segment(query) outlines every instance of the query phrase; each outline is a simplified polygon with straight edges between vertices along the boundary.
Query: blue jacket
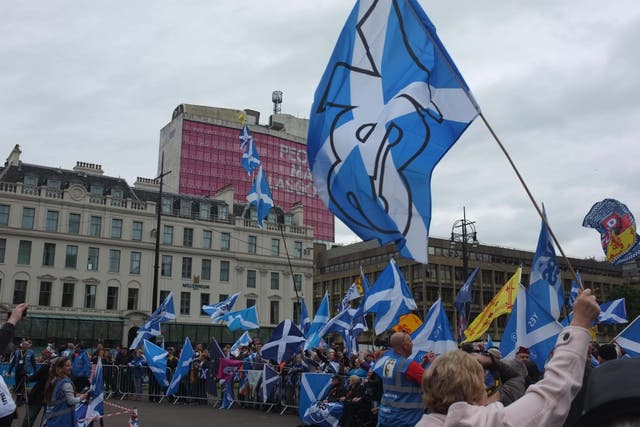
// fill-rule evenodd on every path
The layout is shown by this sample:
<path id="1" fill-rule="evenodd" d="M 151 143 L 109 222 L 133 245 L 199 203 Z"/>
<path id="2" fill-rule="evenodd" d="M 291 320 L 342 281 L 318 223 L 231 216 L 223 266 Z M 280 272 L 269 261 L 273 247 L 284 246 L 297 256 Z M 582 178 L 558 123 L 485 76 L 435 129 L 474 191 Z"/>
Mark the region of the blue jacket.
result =
<path id="1" fill-rule="evenodd" d="M 77 357 L 73 360 L 72 367 L 72 378 L 84 377 L 89 378 L 90 374 L 91 367 L 89 357 L 84 349 L 78 353 Z"/>
<path id="2" fill-rule="evenodd" d="M 33 375 L 35 372 L 35 368 L 36 366 L 34 352 L 30 349 L 26 350 L 23 358 L 22 354 L 22 350 L 18 349 L 12 355 L 8 373 L 10 374 L 15 369 L 16 374 L 23 370 L 29 375 Z"/>
<path id="3" fill-rule="evenodd" d="M 64 383 L 71 383 L 70 379 L 64 378 L 56 382 L 51 398 L 51 402 L 47 402 L 45 413 L 46 423 L 46 427 L 75 427 L 77 423 L 75 417 L 75 406 L 68 405 L 65 399 L 62 387 Z"/>
<path id="4" fill-rule="evenodd" d="M 421 419 L 424 412 L 424 406 L 422 398 L 422 390 L 420 386 L 406 379 L 406 372 L 412 361 L 391 350 L 386 353 L 379 366 L 376 366 L 376 373 L 382 378 L 383 386 L 383 393 L 378 414 L 379 425 L 402 427 L 401 426 L 413 427 Z"/>

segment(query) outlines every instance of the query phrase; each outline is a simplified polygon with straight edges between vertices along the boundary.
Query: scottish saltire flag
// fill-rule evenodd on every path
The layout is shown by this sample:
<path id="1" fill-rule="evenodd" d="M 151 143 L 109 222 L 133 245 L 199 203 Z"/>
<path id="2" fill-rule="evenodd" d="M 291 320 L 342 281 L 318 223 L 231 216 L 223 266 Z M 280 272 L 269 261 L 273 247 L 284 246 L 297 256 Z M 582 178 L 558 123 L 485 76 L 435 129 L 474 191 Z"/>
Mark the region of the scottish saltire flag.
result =
<path id="1" fill-rule="evenodd" d="M 496 346 L 491 338 L 490 334 L 487 334 L 487 343 L 486 345 L 487 349 L 494 347 Z"/>
<path id="2" fill-rule="evenodd" d="M 310 325 L 306 336 L 308 339 L 308 343 L 305 347 L 305 349 L 317 347 L 319 343 L 321 338 L 318 334 L 323 327 L 325 326 L 329 319 L 329 297 L 326 291 L 325 294 L 320 304 Z"/>
<path id="3" fill-rule="evenodd" d="M 306 305 L 303 297 L 301 298 L 300 313 L 300 322 L 299 329 L 307 336 L 311 323 L 311 319 L 310 319 Z"/>
<path id="4" fill-rule="evenodd" d="M 240 147 L 243 152 L 242 159 L 242 165 L 249 175 L 261 164 L 259 155 L 257 149 L 255 145 L 255 141 L 248 128 L 248 124 L 244 124 L 239 136 L 241 143 Z"/>
<path id="5" fill-rule="evenodd" d="M 394 259 L 391 258 L 390 263 L 380 275 L 374 284 L 373 288 L 369 290 L 369 294 L 364 302 L 364 313 L 375 313 L 374 328 L 377 335 L 379 335 L 395 326 L 399 321 L 400 316 L 408 313 L 413 310 L 417 310 L 417 306 L 413 298 L 405 280 Z"/>
<path id="6" fill-rule="evenodd" d="M 203 305 L 202 310 L 210 316 L 212 322 L 215 323 L 222 321 L 222 318 L 231 311 L 232 308 L 240 294 L 241 293 L 235 293 L 223 301 L 210 305 Z"/>
<path id="7" fill-rule="evenodd" d="M 359 349 L 358 338 L 362 333 L 368 331 L 368 328 L 364 314 L 362 301 L 352 317 L 351 323 L 351 327 L 343 332 L 343 336 L 347 352 L 350 354 L 358 353 Z"/>
<path id="8" fill-rule="evenodd" d="M 149 368 L 160 385 L 167 387 L 169 384 L 166 377 L 167 362 L 168 352 L 162 348 L 144 339 L 144 355 Z"/>
<path id="9" fill-rule="evenodd" d="M 358 290 L 356 283 L 354 282 L 349 288 L 345 294 L 341 302 L 340 309 L 342 311 L 351 308 L 351 301 L 361 298 L 361 296 Z"/>
<path id="10" fill-rule="evenodd" d="M 101 358 L 99 358 L 90 384 L 90 394 L 91 398 L 87 404 L 85 418 L 88 422 L 93 419 L 104 415 L 104 383 L 103 368 Z"/>
<path id="11" fill-rule="evenodd" d="M 232 331 L 241 330 L 246 331 L 259 328 L 257 309 L 255 305 L 248 308 L 226 314 L 223 319 L 227 324 L 228 328 Z"/>
<path id="12" fill-rule="evenodd" d="M 299 404 L 299 413 L 300 419 L 304 422 L 304 417 L 309 408 L 316 402 L 325 398 L 331 385 L 331 381 L 332 375 L 324 373 L 302 373 L 300 381 Z"/>
<path id="13" fill-rule="evenodd" d="M 240 347 L 244 346 L 248 347 L 251 344 L 252 340 L 248 332 L 245 331 L 236 341 L 231 348 L 230 351 L 231 354 L 236 357 L 239 355 L 240 351 Z"/>
<path id="14" fill-rule="evenodd" d="M 254 182 L 246 198 L 250 205 L 256 206 L 257 212 L 257 221 L 260 228 L 263 228 L 263 221 L 268 215 L 270 211 L 274 206 L 274 203 L 270 189 L 267 182 L 266 176 L 263 171 L 262 166 L 260 166 L 254 180 Z"/>
<path id="15" fill-rule="evenodd" d="M 452 333 L 449 321 L 443 308 L 441 298 L 438 298 L 429 309 L 426 315 L 423 324 L 415 331 L 411 335 L 413 342 L 413 352 L 411 357 L 418 361 L 422 358 L 423 355 L 433 351 L 437 355 L 459 348 Z"/>
<path id="16" fill-rule="evenodd" d="M 189 374 L 190 365 L 193 360 L 194 356 L 194 352 L 188 337 L 186 337 L 178 362 L 177 366 L 166 393 L 167 396 L 170 396 L 176 393 L 181 380 L 184 376 Z"/>
<path id="17" fill-rule="evenodd" d="M 640 316 L 639 316 L 631 322 L 614 340 L 627 354 L 634 358 L 640 357 Z"/>
<path id="18" fill-rule="evenodd" d="M 557 336 L 563 328 L 561 324 L 557 322 L 547 310 L 538 303 L 537 299 L 530 296 L 524 287 L 520 285 L 515 304 L 507 323 L 500 345 L 500 351 L 504 358 L 515 357 L 516 350 L 521 346 L 529 348 L 530 358 L 542 372 L 545 363 L 554 348 Z"/>
<path id="19" fill-rule="evenodd" d="M 431 216 L 430 177 L 436 165 L 479 113 L 467 86 L 437 35 L 434 27 L 416 0 L 377 1 L 359 0 L 345 23 L 317 90 L 310 114 L 308 137 L 308 159 L 319 195 L 329 209 L 363 240 L 377 239 L 382 245 L 394 242 L 404 257 L 427 263 L 427 240 Z"/>
<path id="20" fill-rule="evenodd" d="M 573 310 L 573 306 L 579 294 L 579 290 L 580 286 L 582 283 L 581 278 L 579 273 L 580 272 L 576 273 L 578 281 L 580 282 L 580 284 L 574 279 L 572 282 L 571 288 L 569 296 L 569 310 Z"/>
<path id="21" fill-rule="evenodd" d="M 272 334 L 270 341 L 262 347 L 261 354 L 262 358 L 274 360 L 280 363 L 284 361 L 288 361 L 291 357 L 301 349 L 303 344 L 306 340 L 303 334 L 291 320 L 287 319 L 278 325 Z"/>
<path id="22" fill-rule="evenodd" d="M 311 425 L 319 427 L 338 427 L 344 410 L 344 404 L 340 402 L 331 402 L 325 403 L 322 401 L 317 401 L 310 406 L 306 411 L 302 421 L 303 421 L 304 425 Z"/>
<path id="23" fill-rule="evenodd" d="M 210 343 L 209 352 L 210 359 L 220 359 L 225 358 L 225 356 L 216 339 L 214 338 L 213 337 Z"/>
<path id="24" fill-rule="evenodd" d="M 550 234 L 543 220 L 542 222 L 540 234 L 531 272 L 529 291 L 530 295 L 537 299 L 538 303 L 552 314 L 555 320 L 559 319 L 561 310 L 564 304 L 564 292 L 560 275 L 560 271 Z M 543 212 L 546 218 L 546 213 Z"/>
<path id="25" fill-rule="evenodd" d="M 477 267 L 469 276 L 461 288 L 456 296 L 454 304 L 458 315 L 458 341 L 462 342 L 465 338 L 464 332 L 467 327 L 472 299 L 472 286 L 481 267 Z"/>
<path id="26" fill-rule="evenodd" d="M 636 232 L 636 226 L 634 217 L 630 210 L 622 203 L 614 199 L 605 199 L 595 204 L 594 204 L 583 220 L 583 226 L 596 229 L 600 233 L 602 248 L 608 260 L 615 265 L 623 264 L 634 259 L 640 255 L 640 237 Z"/>
<path id="27" fill-rule="evenodd" d="M 346 330 L 350 329 L 352 325 L 353 316 L 357 309 L 347 309 L 342 311 L 328 321 L 326 325 L 321 329 L 318 335 L 322 337 L 329 333 L 341 333 Z"/>
<path id="28" fill-rule="evenodd" d="M 275 392 L 280 383 L 280 375 L 272 367 L 267 364 L 264 364 L 263 367 L 262 392 L 262 396 L 263 402 L 266 402 Z"/>
<path id="29" fill-rule="evenodd" d="M 87 417 L 88 404 L 85 402 L 77 403 L 74 409 L 75 415 L 76 423 L 75 427 L 85 427 L 93 420 Z"/>
<path id="30" fill-rule="evenodd" d="M 625 302 L 625 298 L 621 298 L 616 300 L 600 304 L 601 311 L 598 318 L 598 322 L 601 324 L 622 324 L 628 322 L 626 314 Z"/>
<path id="31" fill-rule="evenodd" d="M 174 303 L 173 292 L 170 292 L 138 331 L 136 336 L 129 349 L 136 349 L 142 344 L 142 340 L 150 338 L 152 336 L 157 336 L 161 335 L 161 331 L 160 324 L 167 321 L 174 320 L 176 317 Z"/>

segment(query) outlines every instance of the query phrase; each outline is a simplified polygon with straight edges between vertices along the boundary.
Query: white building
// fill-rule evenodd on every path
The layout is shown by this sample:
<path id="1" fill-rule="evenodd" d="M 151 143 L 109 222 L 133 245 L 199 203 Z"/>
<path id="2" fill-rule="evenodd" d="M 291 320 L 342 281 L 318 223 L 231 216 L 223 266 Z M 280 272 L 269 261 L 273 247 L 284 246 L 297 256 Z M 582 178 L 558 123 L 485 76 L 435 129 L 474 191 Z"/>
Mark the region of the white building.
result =
<path id="1" fill-rule="evenodd" d="M 30 305 L 27 322 L 22 322 L 18 335 L 29 336 L 39 345 L 51 337 L 61 342 L 76 338 L 90 344 L 101 338 L 109 345 L 128 341 L 151 311 L 154 268 L 156 213 L 158 182 L 140 177 L 132 188 L 122 179 L 103 175 L 102 166 L 80 162 L 71 170 L 22 163 L 17 145 L 0 172 L 0 311 L 8 311 L 17 303 L 27 301 Z M 235 204 L 232 189 L 224 188 L 212 198 L 163 193 L 159 259 L 159 302 L 172 290 L 174 294 L 177 320 L 163 325 L 164 338 L 169 342 L 181 342 L 187 334 L 192 341 L 207 343 L 212 335 L 221 342 L 230 342 L 234 338 L 225 326 L 211 326 L 208 317 L 200 310 L 201 305 L 217 302 L 236 292 L 242 293 L 234 309 L 257 305 L 261 329 L 252 333 L 265 341 L 274 326 L 285 318 L 297 319 L 297 302 L 294 281 L 300 296 L 312 294 L 313 233 L 311 228 L 302 227 L 303 207 L 297 204 L 288 213 L 274 207 L 264 230 L 258 228 L 251 209 Z"/>

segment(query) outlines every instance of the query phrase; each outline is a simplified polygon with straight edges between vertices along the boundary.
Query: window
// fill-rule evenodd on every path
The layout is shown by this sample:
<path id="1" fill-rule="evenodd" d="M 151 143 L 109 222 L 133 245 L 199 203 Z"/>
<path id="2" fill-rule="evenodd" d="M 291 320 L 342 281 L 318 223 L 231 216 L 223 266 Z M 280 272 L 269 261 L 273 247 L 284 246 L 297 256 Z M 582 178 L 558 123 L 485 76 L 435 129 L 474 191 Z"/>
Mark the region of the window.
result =
<path id="1" fill-rule="evenodd" d="M 10 209 L 9 205 L 6 205 L 0 204 L 0 225 L 8 225 L 9 221 L 9 213 Z"/>
<path id="2" fill-rule="evenodd" d="M 133 251 L 132 251 L 130 255 L 130 274 L 140 274 L 141 262 L 141 252 Z"/>
<path id="3" fill-rule="evenodd" d="M 180 200 L 180 216 L 185 217 L 191 217 L 192 213 L 192 201 L 186 200 Z"/>
<path id="4" fill-rule="evenodd" d="M 299 292 L 302 291 L 302 275 L 300 274 L 293 274 L 293 278 L 294 286 L 295 290 Z"/>
<path id="5" fill-rule="evenodd" d="M 6 239 L 2 238 L 0 240 L 0 264 L 4 263 L 5 262 L 6 244 Z"/>
<path id="6" fill-rule="evenodd" d="M 229 270 L 230 264 L 229 266 L 229 261 L 223 261 L 220 261 L 220 275 L 219 280 L 224 282 L 228 282 L 229 280 Z"/>
<path id="7" fill-rule="evenodd" d="M 267 217 L 267 221 L 273 223 L 277 223 L 277 213 L 272 210 L 270 210 Z"/>
<path id="8" fill-rule="evenodd" d="M 173 243 L 173 237 L 174 227 L 172 226 L 165 225 L 163 229 L 163 244 L 170 245 L 174 244 Z"/>
<path id="9" fill-rule="evenodd" d="M 280 240 L 278 239 L 272 239 L 271 246 L 271 256 L 279 256 L 280 254 Z"/>
<path id="10" fill-rule="evenodd" d="M 273 324 L 278 324 L 279 322 L 279 301 L 270 301 L 270 323 Z"/>
<path id="11" fill-rule="evenodd" d="M 188 247 L 192 247 L 193 245 L 193 229 L 191 228 L 184 228 L 183 239 L 183 246 Z"/>
<path id="12" fill-rule="evenodd" d="M 76 213 L 70 213 L 68 219 L 68 233 L 71 234 L 79 234 L 80 232 L 81 215 Z"/>
<path id="13" fill-rule="evenodd" d="M 91 216 L 90 219 L 90 225 L 89 234 L 92 236 L 99 237 L 101 234 L 101 228 L 102 218 L 98 216 Z"/>
<path id="14" fill-rule="evenodd" d="M 136 288 L 128 288 L 127 303 L 127 309 L 130 310 L 137 310 L 138 308 L 138 302 L 139 290 Z"/>
<path id="15" fill-rule="evenodd" d="M 204 259 L 202 260 L 201 273 L 201 279 L 204 280 L 211 280 L 211 260 L 209 259 Z"/>
<path id="16" fill-rule="evenodd" d="M 229 251 L 230 249 L 230 233 L 226 232 L 222 232 L 220 238 L 220 249 L 224 251 Z"/>
<path id="17" fill-rule="evenodd" d="M 227 220 L 228 218 L 228 206 L 226 205 L 219 205 L 218 208 L 218 218 L 221 220 Z"/>
<path id="18" fill-rule="evenodd" d="M 162 255 L 161 274 L 162 276 L 167 277 L 171 277 L 172 273 L 172 256 L 168 255 Z"/>
<path id="19" fill-rule="evenodd" d="M 112 199 L 121 201 L 123 199 L 124 195 L 124 194 L 123 190 L 119 189 L 112 189 L 111 191 L 111 195 Z"/>
<path id="20" fill-rule="evenodd" d="M 219 298 L 218 302 L 222 302 L 229 298 L 229 295 L 225 294 L 219 294 Z"/>
<path id="21" fill-rule="evenodd" d="M 107 296 L 106 309 L 109 310 L 117 310 L 118 302 L 118 287 L 109 286 L 107 289 Z"/>
<path id="22" fill-rule="evenodd" d="M 183 315 L 189 315 L 190 313 L 190 307 L 191 293 L 189 292 L 181 292 L 180 305 L 180 314 Z"/>
<path id="23" fill-rule="evenodd" d="M 114 218 L 113 220 L 112 218 L 111 233 L 111 238 L 116 239 L 121 239 L 122 236 L 123 220 Z"/>
<path id="24" fill-rule="evenodd" d="M 24 265 L 29 265 L 30 263 L 31 248 L 32 242 L 30 241 L 20 240 L 19 243 L 18 253 L 17 264 Z"/>
<path id="25" fill-rule="evenodd" d="M 91 197 L 102 197 L 103 195 L 103 187 L 99 185 L 95 185 L 95 184 L 90 186 L 90 193 Z"/>
<path id="26" fill-rule="evenodd" d="M 246 301 L 246 307 L 249 308 L 256 305 L 256 300 L 254 299 L 249 299 L 249 297 Z"/>
<path id="27" fill-rule="evenodd" d="M 47 181 L 47 185 L 48 189 L 56 190 L 60 190 L 61 185 L 61 181 L 59 179 L 53 178 L 48 178 Z"/>
<path id="28" fill-rule="evenodd" d="M 292 320 L 294 324 L 298 325 L 300 324 L 301 308 L 301 304 L 298 302 L 293 302 L 293 309 L 292 307 L 293 312 L 293 316 Z"/>
<path id="29" fill-rule="evenodd" d="M 63 289 L 61 306 L 64 307 L 73 307 L 73 305 L 75 285 L 74 283 L 63 283 Z"/>
<path id="30" fill-rule="evenodd" d="M 139 241 L 143 240 L 142 239 L 143 227 L 143 223 L 139 221 L 133 221 L 132 226 L 132 240 Z"/>
<path id="31" fill-rule="evenodd" d="M 36 187 L 38 184 L 38 178 L 35 176 L 25 176 L 23 180 L 24 185 L 27 186 L 32 187 Z"/>
<path id="32" fill-rule="evenodd" d="M 247 270 L 247 288 L 256 288 L 256 271 L 254 270 Z"/>
<path id="33" fill-rule="evenodd" d="M 14 289 L 13 300 L 13 304 L 20 304 L 25 302 L 26 300 L 27 284 L 27 280 L 15 280 Z"/>
<path id="34" fill-rule="evenodd" d="M 271 286 L 271 290 L 278 290 L 279 288 L 279 282 L 280 277 L 279 272 L 271 272 L 270 279 Z"/>
<path id="35" fill-rule="evenodd" d="M 294 257 L 299 258 L 303 257 L 302 256 L 302 241 L 295 241 L 294 244 Z"/>
<path id="36" fill-rule="evenodd" d="M 204 220 L 208 220 L 210 217 L 210 212 L 211 208 L 210 204 L 206 203 L 200 203 L 199 218 Z"/>
<path id="37" fill-rule="evenodd" d="M 65 258 L 65 268 L 76 268 L 77 264 L 78 246 L 74 245 L 67 245 L 66 247 Z"/>
<path id="38" fill-rule="evenodd" d="M 55 249 L 56 245 L 52 243 L 44 243 L 43 254 L 43 266 L 54 266 L 55 258 Z"/>
<path id="39" fill-rule="evenodd" d="M 182 270 L 181 277 L 184 278 L 191 278 L 192 276 L 192 258 L 190 257 L 182 257 Z"/>
<path id="40" fill-rule="evenodd" d="M 40 290 L 39 294 L 38 305 L 43 306 L 48 306 L 50 305 L 51 295 L 52 283 L 47 281 L 43 281 L 41 282 L 40 283 Z"/>
<path id="41" fill-rule="evenodd" d="M 173 199 L 169 198 L 164 198 L 163 196 L 162 201 L 162 213 L 167 214 L 172 214 L 173 212 Z"/>
<path id="42" fill-rule="evenodd" d="M 212 231 L 207 230 L 203 230 L 203 248 L 207 249 L 211 249 L 212 247 Z"/>
<path id="43" fill-rule="evenodd" d="M 90 271 L 97 271 L 98 269 L 99 255 L 99 248 L 91 247 L 89 247 L 88 251 L 87 270 Z"/>
<path id="44" fill-rule="evenodd" d="M 289 213 L 288 213 L 284 215 L 284 224 L 287 225 L 293 225 L 293 215 Z"/>
<path id="45" fill-rule="evenodd" d="M 209 305 L 210 301 L 210 294 L 206 293 L 202 293 L 201 295 L 200 293 L 200 305 L 201 307 L 207 305 Z M 205 311 L 201 309 L 200 314 L 203 315 L 208 315 Z"/>
<path id="46" fill-rule="evenodd" d="M 58 226 L 59 212 L 57 211 L 48 210 L 47 212 L 46 223 L 46 231 L 51 232 L 56 232 L 58 228 Z"/>
<path id="47" fill-rule="evenodd" d="M 257 248 L 257 236 L 253 235 L 249 235 L 248 238 L 248 253 L 251 254 L 256 254 Z"/>
<path id="48" fill-rule="evenodd" d="M 30 208 L 24 207 L 23 209 L 22 224 L 22 228 L 25 229 L 33 229 L 34 227 L 35 215 L 35 208 Z"/>
<path id="49" fill-rule="evenodd" d="M 85 303 L 84 307 L 87 308 L 95 308 L 96 292 L 96 285 L 87 284 L 86 286 L 85 284 Z"/>
<path id="50" fill-rule="evenodd" d="M 165 300 L 168 295 L 169 295 L 170 291 L 166 290 L 161 290 L 160 293 L 160 297 L 159 301 L 162 302 Z"/>
<path id="51" fill-rule="evenodd" d="M 120 250 L 110 249 L 109 252 L 109 272 L 115 273 L 119 272 L 120 266 Z"/>

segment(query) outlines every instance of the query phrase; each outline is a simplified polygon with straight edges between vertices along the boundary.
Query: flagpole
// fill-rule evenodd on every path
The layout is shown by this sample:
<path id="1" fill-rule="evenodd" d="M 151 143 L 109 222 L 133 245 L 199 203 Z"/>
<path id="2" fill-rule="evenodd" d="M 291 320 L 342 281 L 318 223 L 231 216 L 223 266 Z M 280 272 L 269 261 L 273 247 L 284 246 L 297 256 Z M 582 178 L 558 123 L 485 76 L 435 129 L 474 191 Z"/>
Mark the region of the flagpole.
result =
<path id="1" fill-rule="evenodd" d="M 287 244 L 286 239 L 284 235 L 283 226 L 282 224 L 278 224 L 281 232 L 282 237 L 284 244 L 285 251 L 290 271 L 297 302 L 300 307 L 300 299 L 294 278 L 294 273 Z"/>
<path id="2" fill-rule="evenodd" d="M 610 344 L 612 343 L 618 338 L 628 329 L 639 319 L 640 319 L 640 315 L 639 315 L 630 323 L 617 335 L 608 343 Z"/>
<path id="3" fill-rule="evenodd" d="M 583 289 L 582 284 L 578 279 L 575 271 L 550 226 L 545 216 L 533 196 L 512 159 L 507 151 L 481 111 L 478 108 L 478 113 L 481 118 L 496 142 L 504 154 L 525 190 L 529 198 L 548 230 L 554 242 L 558 248 L 565 262 L 566 262 L 572 276 L 579 285 L 581 289 Z"/>

